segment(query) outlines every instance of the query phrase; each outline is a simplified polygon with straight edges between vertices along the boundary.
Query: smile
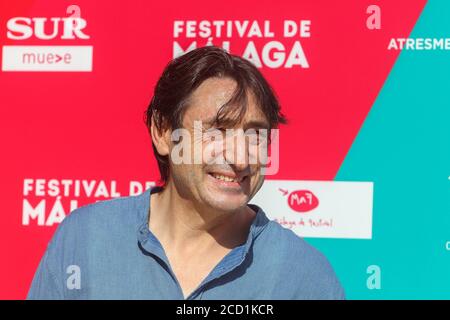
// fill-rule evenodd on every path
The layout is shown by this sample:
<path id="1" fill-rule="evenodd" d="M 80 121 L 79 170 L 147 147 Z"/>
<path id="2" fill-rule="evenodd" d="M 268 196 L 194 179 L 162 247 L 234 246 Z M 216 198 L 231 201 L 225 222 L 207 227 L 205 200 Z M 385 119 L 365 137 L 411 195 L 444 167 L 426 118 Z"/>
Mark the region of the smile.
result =
<path id="1" fill-rule="evenodd" d="M 220 181 L 232 183 L 240 183 L 244 180 L 245 180 L 247 176 L 242 176 L 240 177 L 236 176 L 232 176 L 226 175 L 219 173 L 209 172 L 209 175 L 216 179 Z"/>

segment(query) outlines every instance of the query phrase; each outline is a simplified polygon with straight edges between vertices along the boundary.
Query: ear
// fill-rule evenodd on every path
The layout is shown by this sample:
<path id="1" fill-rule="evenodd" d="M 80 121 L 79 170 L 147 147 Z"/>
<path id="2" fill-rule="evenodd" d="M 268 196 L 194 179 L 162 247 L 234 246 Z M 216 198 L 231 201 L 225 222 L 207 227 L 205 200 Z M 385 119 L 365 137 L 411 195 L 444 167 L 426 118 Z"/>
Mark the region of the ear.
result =
<path id="1" fill-rule="evenodd" d="M 167 156 L 169 154 L 170 150 L 170 137 L 171 133 L 169 129 L 164 129 L 158 130 L 157 126 L 155 124 L 154 119 L 152 116 L 151 123 L 151 138 L 154 145 L 159 155 L 163 156 Z"/>

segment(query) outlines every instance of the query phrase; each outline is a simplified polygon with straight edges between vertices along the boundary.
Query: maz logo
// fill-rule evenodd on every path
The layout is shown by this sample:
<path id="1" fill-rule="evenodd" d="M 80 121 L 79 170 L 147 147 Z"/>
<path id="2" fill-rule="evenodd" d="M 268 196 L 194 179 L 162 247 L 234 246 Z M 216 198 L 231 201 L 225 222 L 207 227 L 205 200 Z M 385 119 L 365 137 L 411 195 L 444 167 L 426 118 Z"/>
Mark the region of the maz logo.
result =
<path id="1" fill-rule="evenodd" d="M 279 191 L 283 193 L 283 197 L 284 196 L 288 195 L 288 199 L 287 199 L 289 207 L 296 212 L 300 212 L 304 213 L 312 210 L 318 207 L 319 203 L 318 199 L 311 191 L 307 190 L 297 190 L 290 193 L 287 190 L 279 188 Z"/>

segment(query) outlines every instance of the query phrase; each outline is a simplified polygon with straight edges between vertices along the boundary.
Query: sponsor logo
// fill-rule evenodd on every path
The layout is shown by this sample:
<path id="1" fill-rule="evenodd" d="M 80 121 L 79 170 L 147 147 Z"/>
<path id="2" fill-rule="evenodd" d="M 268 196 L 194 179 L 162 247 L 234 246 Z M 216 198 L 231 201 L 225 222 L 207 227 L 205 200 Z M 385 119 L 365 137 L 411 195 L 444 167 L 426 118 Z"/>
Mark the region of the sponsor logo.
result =
<path id="1" fill-rule="evenodd" d="M 251 201 L 262 208 L 269 218 L 302 237 L 329 238 L 372 239 L 373 182 L 333 181 L 267 180 Z"/>
<path id="2" fill-rule="evenodd" d="M 3 46 L 2 51 L 2 71 L 9 72 L 19 71 L 42 72 L 88 72 L 92 71 L 92 65 L 93 47 L 89 45 L 48 45 L 48 41 L 55 40 L 67 42 L 68 41 L 88 41 L 90 38 L 85 29 L 87 25 L 87 21 L 80 16 L 81 9 L 77 6 L 70 6 L 67 11 L 72 16 L 64 17 L 13 17 L 8 20 L 6 24 L 7 29 L 6 36 L 9 41 L 8 45 Z M 27 45 L 26 41 L 30 39 L 42 41 L 42 45 Z"/>
<path id="3" fill-rule="evenodd" d="M 319 203 L 319 199 L 314 195 L 314 193 L 308 190 L 297 190 L 290 193 L 286 189 L 278 188 L 284 195 L 288 195 L 287 201 L 290 208 L 297 212 L 305 213 L 313 210 L 318 207 Z"/>

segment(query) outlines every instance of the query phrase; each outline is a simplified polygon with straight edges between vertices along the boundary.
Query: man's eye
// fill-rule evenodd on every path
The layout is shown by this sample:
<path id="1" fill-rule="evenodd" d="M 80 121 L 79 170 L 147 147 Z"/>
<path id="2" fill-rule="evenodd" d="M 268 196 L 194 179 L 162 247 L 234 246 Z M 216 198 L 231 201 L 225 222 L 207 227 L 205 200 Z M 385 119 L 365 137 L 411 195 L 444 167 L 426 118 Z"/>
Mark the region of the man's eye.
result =
<path id="1" fill-rule="evenodd" d="M 226 128 L 218 127 L 209 127 L 204 130 L 205 133 L 209 133 L 211 134 L 215 132 L 213 131 L 218 131 L 225 132 L 226 130 Z"/>
<path id="2" fill-rule="evenodd" d="M 225 134 L 226 130 L 225 128 L 210 128 L 206 130 L 203 135 L 206 141 L 214 141 L 218 139 L 223 139 Z"/>

